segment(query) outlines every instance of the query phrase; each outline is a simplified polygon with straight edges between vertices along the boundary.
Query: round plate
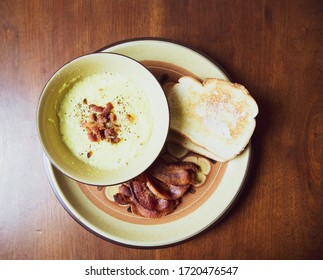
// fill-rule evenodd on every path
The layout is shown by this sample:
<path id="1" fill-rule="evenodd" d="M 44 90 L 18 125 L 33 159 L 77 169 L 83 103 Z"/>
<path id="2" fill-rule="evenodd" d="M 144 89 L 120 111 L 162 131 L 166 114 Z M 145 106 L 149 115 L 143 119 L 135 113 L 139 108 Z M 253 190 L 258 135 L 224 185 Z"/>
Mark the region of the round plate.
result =
<path id="1" fill-rule="evenodd" d="M 98 187 L 83 185 L 65 176 L 52 166 L 49 160 L 45 157 L 45 166 L 52 188 L 60 202 L 70 215 L 85 228 L 104 239 L 123 245 L 137 247 L 162 247 L 182 242 L 195 236 L 211 226 L 225 214 L 236 199 L 243 186 L 249 166 L 251 154 L 250 144 L 237 158 L 225 163 L 216 162 L 181 148 L 168 142 L 161 156 L 166 160 L 175 161 L 192 161 L 198 163 L 201 167 L 201 172 L 197 175 L 201 183 L 182 197 L 182 201 L 173 213 L 158 219 L 148 219 L 137 216 L 129 211 L 129 207 L 117 205 L 113 200 L 113 196 L 118 190 L 118 186 L 110 187 Z M 227 75 L 212 61 L 202 54 L 188 47 L 172 42 L 153 39 L 139 39 L 116 43 L 100 51 L 120 53 L 131 57 L 141 62 L 151 71 L 162 84 L 171 81 L 177 81 L 182 75 L 190 75 L 200 79 L 211 77 L 228 79 Z"/>

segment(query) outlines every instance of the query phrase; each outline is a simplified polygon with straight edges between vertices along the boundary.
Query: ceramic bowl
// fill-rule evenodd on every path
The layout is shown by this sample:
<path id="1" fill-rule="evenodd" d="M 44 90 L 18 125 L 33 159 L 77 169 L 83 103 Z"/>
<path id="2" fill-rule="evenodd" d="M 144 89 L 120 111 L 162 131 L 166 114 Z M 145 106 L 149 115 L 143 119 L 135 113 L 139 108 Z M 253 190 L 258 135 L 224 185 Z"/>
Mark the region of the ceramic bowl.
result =
<path id="1" fill-rule="evenodd" d="M 97 53 L 82 56 L 71 61 L 59 69 L 50 79 L 45 86 L 41 94 L 38 105 L 37 114 L 37 122 L 39 135 L 45 154 L 53 165 L 63 173 L 74 180 L 90 185 L 105 186 L 118 184 L 130 180 L 144 171 L 152 164 L 159 154 L 163 147 L 166 140 L 169 128 L 169 110 L 167 100 L 163 90 L 156 79 L 147 68 L 135 60 L 123 55 L 111 53 Z M 61 103 L 64 97 L 74 85 L 88 77 L 103 72 L 118 73 L 136 84 L 147 97 L 152 120 L 152 129 L 150 137 L 142 149 L 139 156 L 130 160 L 128 165 L 123 166 L 116 169 L 104 169 L 92 166 L 76 157 L 66 145 L 61 136 L 60 123 L 58 112 Z M 113 157 L 113 154 L 109 154 L 108 157 Z"/>

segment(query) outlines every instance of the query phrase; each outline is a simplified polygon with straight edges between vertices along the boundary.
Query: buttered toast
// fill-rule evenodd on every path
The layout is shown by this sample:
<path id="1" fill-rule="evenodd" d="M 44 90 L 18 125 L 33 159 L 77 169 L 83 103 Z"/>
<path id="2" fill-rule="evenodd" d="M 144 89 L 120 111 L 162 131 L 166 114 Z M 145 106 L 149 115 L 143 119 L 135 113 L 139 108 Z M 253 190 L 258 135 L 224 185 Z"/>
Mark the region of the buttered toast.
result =
<path id="1" fill-rule="evenodd" d="M 164 89 L 169 103 L 171 119 L 170 128 L 174 132 L 170 134 L 169 140 L 185 147 L 190 150 L 206 156 L 215 160 L 223 162 L 232 159 L 242 152 L 248 143 L 253 133 L 256 123 L 255 118 L 258 113 L 258 106 L 245 87 L 239 84 L 229 82 L 224 80 L 213 78 L 205 79 L 202 83 L 191 77 L 185 76 L 179 79 L 178 83 L 167 85 Z"/>

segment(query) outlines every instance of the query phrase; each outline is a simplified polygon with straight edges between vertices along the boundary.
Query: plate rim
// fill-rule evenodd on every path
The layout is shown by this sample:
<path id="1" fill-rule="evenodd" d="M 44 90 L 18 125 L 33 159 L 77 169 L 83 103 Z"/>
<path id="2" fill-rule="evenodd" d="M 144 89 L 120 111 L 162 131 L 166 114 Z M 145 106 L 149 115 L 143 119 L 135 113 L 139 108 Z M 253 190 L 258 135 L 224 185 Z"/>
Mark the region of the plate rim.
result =
<path id="1" fill-rule="evenodd" d="M 108 49 L 121 44 L 134 42 L 141 41 L 150 41 L 163 42 L 172 44 L 180 46 L 188 49 L 202 56 L 211 62 L 222 74 L 228 78 L 228 80 L 232 82 L 233 80 L 232 76 L 212 57 L 204 52 L 194 47 L 193 47 L 186 43 L 184 43 L 174 39 L 170 39 L 162 37 L 134 37 L 136 38 L 132 38 L 120 40 L 107 45 L 93 52 L 103 52 Z"/>
<path id="2" fill-rule="evenodd" d="M 59 172 L 50 162 L 44 153 L 43 156 L 47 177 L 51 187 L 56 197 L 67 213 L 81 226 L 96 236 L 113 244 L 119 245 L 124 247 L 142 249 L 156 249 L 170 247 L 184 243 L 196 238 L 212 228 L 226 217 L 239 199 L 246 185 L 250 173 L 253 160 L 253 151 L 251 139 L 245 150 L 249 149 L 249 154 L 247 159 L 246 168 L 243 177 L 235 195 L 232 198 L 230 202 L 216 218 L 207 225 L 199 230 L 188 235 L 180 240 L 158 245 L 138 245 L 131 243 L 124 243 L 105 236 L 90 227 L 77 217 L 69 207 L 59 193 L 58 188 L 59 188 L 57 179 L 54 173 L 54 169 Z M 144 37 L 135 38 L 118 41 L 108 45 L 96 51 L 97 52 L 101 52 L 121 44 L 139 41 L 150 41 L 165 42 L 186 48 L 209 60 L 219 71 L 231 81 L 231 77 L 227 73 L 214 59 L 202 52 L 192 47 L 174 40 L 160 38 Z"/>

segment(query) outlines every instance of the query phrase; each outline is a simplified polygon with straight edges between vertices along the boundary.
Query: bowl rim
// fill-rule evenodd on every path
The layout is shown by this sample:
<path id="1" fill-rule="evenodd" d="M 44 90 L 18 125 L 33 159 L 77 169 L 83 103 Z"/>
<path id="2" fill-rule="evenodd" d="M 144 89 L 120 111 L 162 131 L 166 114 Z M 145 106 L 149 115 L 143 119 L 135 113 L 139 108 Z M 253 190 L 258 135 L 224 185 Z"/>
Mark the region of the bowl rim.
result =
<path id="1" fill-rule="evenodd" d="M 126 182 L 134 178 L 147 170 L 155 161 L 159 155 L 162 151 L 166 142 L 169 133 L 170 127 L 170 110 L 168 100 L 161 85 L 155 76 L 150 72 L 148 68 L 139 61 L 133 58 L 126 55 L 113 52 L 94 52 L 92 53 L 84 54 L 76 57 L 66 62 L 54 71 L 47 80 L 41 90 L 39 95 L 37 104 L 36 109 L 36 122 L 38 138 L 42 147 L 43 152 L 45 155 L 53 165 L 56 168 L 66 176 L 71 179 L 77 182 L 88 185 L 93 186 L 111 186 L 121 184 Z M 145 166 L 140 173 L 134 176 L 130 179 L 121 179 L 117 182 L 109 183 L 110 182 L 102 183 L 94 182 L 90 180 L 82 180 L 76 176 L 73 176 L 58 164 L 54 161 L 52 157 L 46 148 L 40 131 L 40 112 L 42 101 L 44 97 L 46 89 L 50 83 L 59 72 L 70 64 L 76 61 L 87 57 L 94 56 L 111 56 L 116 56 L 123 57 L 134 63 L 135 63 L 145 70 L 156 82 L 156 84 L 164 94 L 164 98 L 166 106 L 165 115 L 167 119 L 166 128 L 166 132 L 164 136 L 158 138 L 163 140 L 159 142 L 163 144 L 161 145 L 155 158 Z"/>

